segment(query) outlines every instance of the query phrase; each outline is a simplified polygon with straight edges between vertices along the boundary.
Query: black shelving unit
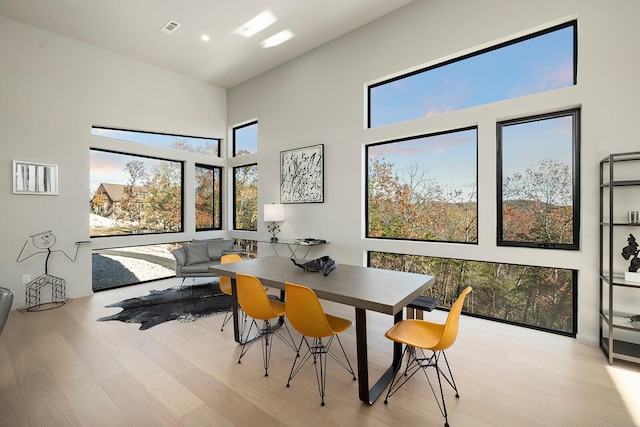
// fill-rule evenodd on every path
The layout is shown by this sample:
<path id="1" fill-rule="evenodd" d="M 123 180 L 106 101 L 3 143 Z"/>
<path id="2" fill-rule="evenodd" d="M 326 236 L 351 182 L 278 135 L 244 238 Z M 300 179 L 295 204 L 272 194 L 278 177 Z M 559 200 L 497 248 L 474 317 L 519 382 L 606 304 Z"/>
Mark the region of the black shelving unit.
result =
<path id="1" fill-rule="evenodd" d="M 616 288 L 624 288 L 640 290 L 640 283 L 625 280 L 624 270 L 615 267 L 621 265 L 615 262 L 616 258 L 621 257 L 619 241 L 614 241 L 614 231 L 621 228 L 626 232 L 633 234 L 635 229 L 636 233 L 640 238 L 640 223 L 630 223 L 618 220 L 623 212 L 615 209 L 616 201 L 615 195 L 620 196 L 621 191 L 637 191 L 637 196 L 640 201 L 640 152 L 623 153 L 611 154 L 600 161 L 600 247 L 599 255 L 600 261 L 599 312 L 600 316 L 599 327 L 600 346 L 610 365 L 617 359 L 640 363 L 640 344 L 620 339 L 620 335 L 626 334 L 625 338 L 638 332 L 638 340 L 631 340 L 640 342 L 640 324 L 629 320 L 630 316 L 640 313 L 640 305 L 637 313 L 618 312 L 614 292 Z M 616 168 L 626 164 L 637 169 L 638 180 L 632 179 L 616 179 Z"/>

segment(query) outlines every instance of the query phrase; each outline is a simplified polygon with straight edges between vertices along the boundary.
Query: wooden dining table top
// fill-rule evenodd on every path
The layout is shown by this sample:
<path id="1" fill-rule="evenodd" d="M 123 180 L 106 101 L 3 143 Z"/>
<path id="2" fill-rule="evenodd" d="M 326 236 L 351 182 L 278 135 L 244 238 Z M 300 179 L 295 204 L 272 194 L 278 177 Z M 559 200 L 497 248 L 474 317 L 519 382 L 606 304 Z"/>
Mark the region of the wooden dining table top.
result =
<path id="1" fill-rule="evenodd" d="M 266 286 L 283 289 L 285 281 L 306 286 L 314 290 L 319 298 L 352 306 L 358 308 L 392 315 L 397 313 L 416 297 L 433 284 L 435 278 L 429 275 L 395 271 L 337 263 L 337 268 L 326 277 L 320 272 L 307 272 L 293 264 L 291 259 L 285 257 L 271 256 L 220 265 L 210 266 L 209 271 L 218 274 L 235 278 L 235 273 L 240 273 L 255 276 Z"/>

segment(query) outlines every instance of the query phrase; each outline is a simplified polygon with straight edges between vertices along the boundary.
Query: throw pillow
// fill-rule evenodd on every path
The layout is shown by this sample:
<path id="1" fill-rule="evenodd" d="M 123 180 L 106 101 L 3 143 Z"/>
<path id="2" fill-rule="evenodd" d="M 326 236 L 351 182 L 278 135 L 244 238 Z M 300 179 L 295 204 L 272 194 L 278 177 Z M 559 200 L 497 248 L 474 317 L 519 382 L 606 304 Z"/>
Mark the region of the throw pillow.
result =
<path id="1" fill-rule="evenodd" d="M 210 260 L 208 251 L 208 247 L 207 243 L 193 243 L 184 246 L 186 254 L 186 265 L 198 264 L 207 262 Z"/>

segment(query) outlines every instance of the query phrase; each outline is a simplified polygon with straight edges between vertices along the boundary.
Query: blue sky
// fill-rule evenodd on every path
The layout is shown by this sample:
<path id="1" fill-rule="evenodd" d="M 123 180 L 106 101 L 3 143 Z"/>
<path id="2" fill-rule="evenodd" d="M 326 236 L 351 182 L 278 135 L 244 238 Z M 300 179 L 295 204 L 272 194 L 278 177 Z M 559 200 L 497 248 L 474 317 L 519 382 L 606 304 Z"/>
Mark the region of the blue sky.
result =
<path id="1" fill-rule="evenodd" d="M 574 57 L 573 26 L 555 31 L 445 65 L 374 87 L 370 91 L 370 111 L 371 127 L 379 126 L 434 115 L 573 85 L 573 63 Z"/>
<path id="2" fill-rule="evenodd" d="M 183 136 L 160 134 L 149 132 L 140 132 L 92 127 L 92 134 L 95 135 L 154 146 L 166 148 L 174 148 L 174 142 L 183 142 L 191 147 L 204 149 L 208 143 L 216 143 L 217 140 L 213 138 L 207 138 Z"/>
<path id="3" fill-rule="evenodd" d="M 250 153 L 258 153 L 258 123 L 251 124 L 235 128 L 234 131 L 234 136 L 235 152 L 237 153 L 242 151 L 246 151 Z"/>
<path id="4" fill-rule="evenodd" d="M 503 142 L 502 146 L 503 176 L 511 176 L 516 172 L 523 172 L 529 167 L 534 167 L 542 160 L 550 158 L 558 162 L 571 165 L 573 154 L 573 120 L 571 115 L 503 127 Z"/>

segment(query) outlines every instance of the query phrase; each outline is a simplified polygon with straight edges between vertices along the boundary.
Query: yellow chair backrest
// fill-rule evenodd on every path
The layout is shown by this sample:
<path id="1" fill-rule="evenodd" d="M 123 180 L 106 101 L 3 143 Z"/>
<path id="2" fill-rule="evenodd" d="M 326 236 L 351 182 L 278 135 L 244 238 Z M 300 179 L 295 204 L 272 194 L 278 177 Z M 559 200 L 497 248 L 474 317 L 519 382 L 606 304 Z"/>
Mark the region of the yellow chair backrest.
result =
<path id="1" fill-rule="evenodd" d="M 262 284 L 258 278 L 246 274 L 236 273 L 236 287 L 238 302 L 246 314 L 255 319 L 265 320 L 274 318 L 278 316 L 274 312 L 270 302 Z"/>
<path id="2" fill-rule="evenodd" d="M 238 254 L 226 254 L 228 255 L 223 255 L 221 258 L 221 264 L 223 264 L 235 262 L 242 261 L 242 257 Z"/>
<path id="3" fill-rule="evenodd" d="M 468 286 L 463 290 L 454 303 L 450 310 L 445 323 L 443 333 L 440 342 L 431 349 L 435 351 L 447 349 L 455 342 L 458 333 L 459 325 L 459 321 L 462 309 L 466 296 L 472 291 L 472 287 Z"/>
<path id="4" fill-rule="evenodd" d="M 227 255 L 222 255 L 220 263 L 223 264 L 237 262 L 243 260 L 239 254 L 229 254 Z M 220 276 L 220 288 L 224 290 L 225 289 L 231 289 L 231 281 L 230 277 L 226 276 Z"/>
<path id="5" fill-rule="evenodd" d="M 314 291 L 308 287 L 291 283 L 285 283 L 285 296 L 286 294 L 285 309 L 286 315 L 292 325 L 297 331 L 305 336 L 319 338 L 332 336 L 336 333 L 331 329 L 322 306 Z"/>

